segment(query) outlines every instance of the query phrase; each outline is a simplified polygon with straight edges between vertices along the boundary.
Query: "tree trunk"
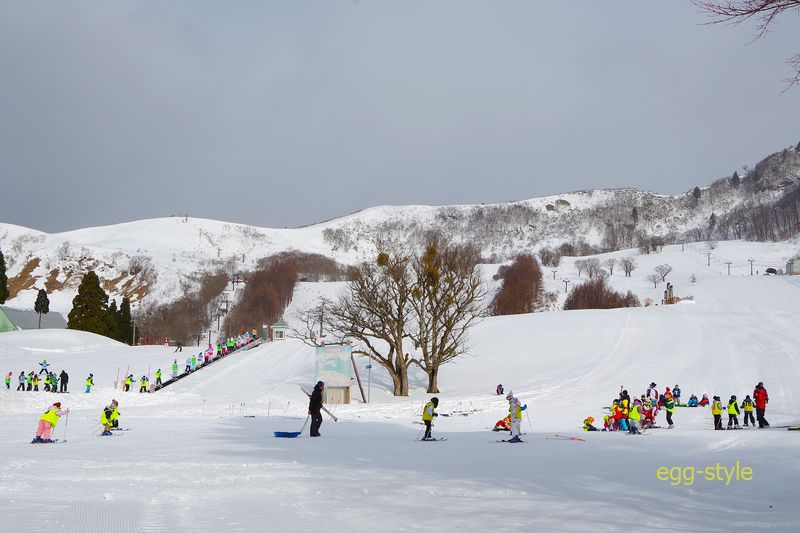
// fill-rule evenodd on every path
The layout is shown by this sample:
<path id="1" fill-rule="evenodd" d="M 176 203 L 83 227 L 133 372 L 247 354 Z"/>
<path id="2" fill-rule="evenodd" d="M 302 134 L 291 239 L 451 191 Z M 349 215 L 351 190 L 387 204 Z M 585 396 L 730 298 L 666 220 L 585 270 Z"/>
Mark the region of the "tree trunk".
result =
<path id="1" fill-rule="evenodd" d="M 408 370 L 399 359 L 395 363 L 392 374 L 392 378 L 394 387 L 393 396 L 409 396 L 408 387 Z"/>
<path id="2" fill-rule="evenodd" d="M 439 393 L 438 384 L 438 372 L 439 368 L 437 366 L 427 372 L 429 384 L 428 385 L 427 393 Z"/>
<path id="3" fill-rule="evenodd" d="M 41 320 L 42 312 L 38 313 L 38 325 L 37 329 L 41 329 Z"/>

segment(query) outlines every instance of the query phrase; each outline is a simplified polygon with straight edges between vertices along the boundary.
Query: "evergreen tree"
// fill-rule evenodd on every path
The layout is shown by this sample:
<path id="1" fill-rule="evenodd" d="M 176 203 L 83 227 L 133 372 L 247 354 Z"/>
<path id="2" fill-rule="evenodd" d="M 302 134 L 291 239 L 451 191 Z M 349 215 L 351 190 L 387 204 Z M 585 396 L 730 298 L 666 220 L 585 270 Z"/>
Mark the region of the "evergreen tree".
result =
<path id="1" fill-rule="evenodd" d="M 638 223 L 638 219 L 639 217 L 637 207 L 634 206 L 632 210 L 632 215 L 631 213 L 632 219 L 634 224 Z"/>
<path id="2" fill-rule="evenodd" d="M 110 336 L 111 330 L 107 312 L 108 304 L 108 296 L 101 287 L 99 278 L 94 271 L 89 271 L 84 276 L 79 286 L 77 295 L 73 300 L 73 307 L 68 316 L 68 329 L 87 331 L 106 336 Z"/>
<path id="3" fill-rule="evenodd" d="M 119 320 L 120 336 L 119 341 L 129 344 L 136 341 L 133 338 L 132 323 L 132 319 L 130 301 L 128 297 L 123 297 L 119 310 Z"/>
<path id="4" fill-rule="evenodd" d="M 42 328 L 41 327 L 41 318 L 42 314 L 49 314 L 49 300 L 46 291 L 43 289 L 39 289 L 35 303 L 34 307 L 34 311 L 38 314 L 38 329 Z"/>
<path id="5" fill-rule="evenodd" d="M 693 191 L 692 196 L 696 199 L 700 199 L 702 195 L 700 188 L 696 186 Z"/>
<path id="6" fill-rule="evenodd" d="M 4 256 L 0 249 L 0 304 L 5 303 L 9 295 L 6 271 L 6 266 Z"/>
<path id="7" fill-rule="evenodd" d="M 732 186 L 737 187 L 740 185 L 740 178 L 738 174 L 739 173 L 735 171 L 731 179 L 731 182 Z"/>
<path id="8" fill-rule="evenodd" d="M 709 220 L 709 229 L 713 229 L 716 225 L 716 218 L 715 213 L 712 212 L 712 213 Z"/>
<path id="9" fill-rule="evenodd" d="M 119 341 L 120 339 L 120 319 L 115 298 L 111 299 L 110 303 L 106 311 L 109 328 L 109 337 Z"/>

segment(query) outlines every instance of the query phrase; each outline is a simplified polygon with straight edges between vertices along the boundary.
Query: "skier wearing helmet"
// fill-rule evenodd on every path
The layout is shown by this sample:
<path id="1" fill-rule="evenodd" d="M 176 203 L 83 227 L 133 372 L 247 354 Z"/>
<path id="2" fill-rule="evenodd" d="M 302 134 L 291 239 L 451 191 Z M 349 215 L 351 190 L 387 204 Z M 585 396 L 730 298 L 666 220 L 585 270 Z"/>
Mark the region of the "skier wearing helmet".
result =
<path id="1" fill-rule="evenodd" d="M 598 431 L 598 429 L 593 425 L 594 419 L 591 415 L 585 419 L 583 423 L 583 427 L 584 431 Z"/>
<path id="2" fill-rule="evenodd" d="M 433 418 L 439 415 L 434 411 L 438 406 L 439 401 L 437 397 L 433 397 L 425 406 L 423 410 L 422 419 L 425 426 L 425 433 L 422 440 L 433 440 L 431 433 L 432 423 Z"/>
<path id="3" fill-rule="evenodd" d="M 511 432 L 512 438 L 507 441 L 514 443 L 518 442 L 522 442 L 520 438 L 520 428 L 522 416 L 522 412 L 527 408 L 527 405 L 522 406 L 519 400 L 514 396 L 512 391 L 509 392 L 506 398 L 509 402 L 509 417 L 511 421 Z"/>

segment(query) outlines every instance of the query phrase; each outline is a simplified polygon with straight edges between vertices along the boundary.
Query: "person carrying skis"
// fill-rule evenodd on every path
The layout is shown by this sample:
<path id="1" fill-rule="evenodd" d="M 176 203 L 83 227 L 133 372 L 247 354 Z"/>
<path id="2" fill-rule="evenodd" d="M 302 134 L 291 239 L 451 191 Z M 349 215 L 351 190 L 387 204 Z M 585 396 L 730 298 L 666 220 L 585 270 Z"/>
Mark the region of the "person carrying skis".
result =
<path id="1" fill-rule="evenodd" d="M 727 406 L 727 410 L 729 418 L 727 428 L 730 429 L 741 429 L 738 420 L 738 416 L 740 413 L 736 396 L 732 395 Z"/>
<path id="2" fill-rule="evenodd" d="M 161 387 L 162 385 L 162 372 L 160 368 L 156 371 L 155 375 L 156 383 L 155 385 L 157 389 Z"/>
<path id="3" fill-rule="evenodd" d="M 433 397 L 424 407 L 422 415 L 422 419 L 425 426 L 425 434 L 421 440 L 432 440 L 431 430 L 432 426 L 432 421 L 434 417 L 438 417 L 438 413 L 434 412 L 438 405 L 439 401 L 437 397 Z"/>
<path id="4" fill-rule="evenodd" d="M 308 413 L 311 417 L 310 436 L 313 437 L 317 437 L 321 436 L 319 432 L 322 422 L 321 410 L 322 406 L 322 394 L 324 387 L 324 382 L 318 381 L 313 390 L 309 402 Z"/>
<path id="5" fill-rule="evenodd" d="M 176 358 L 173 363 L 171 368 L 172 372 L 172 379 L 173 379 L 177 378 L 178 374 L 178 370 L 179 366 Z"/>
<path id="6" fill-rule="evenodd" d="M 675 408 L 676 402 L 672 394 L 668 388 L 667 388 L 664 395 L 664 405 L 666 412 L 666 417 L 668 424 L 668 430 L 674 427 L 672 419 L 672 414 Z"/>
<path id="7" fill-rule="evenodd" d="M 593 424 L 593 423 L 595 419 L 591 416 L 588 416 L 583 422 L 583 430 L 588 432 L 589 431 L 598 431 L 598 430 Z"/>
<path id="8" fill-rule="evenodd" d="M 10 390 L 10 385 L 11 381 L 12 373 L 13 372 L 9 371 L 4 380 L 6 387 L 7 390 Z"/>
<path id="9" fill-rule="evenodd" d="M 53 442 L 50 438 L 51 434 L 58 422 L 61 416 L 69 414 L 69 409 L 61 410 L 61 402 L 56 402 L 51 406 L 50 406 L 44 414 L 40 417 L 37 431 L 32 443 L 49 443 Z"/>
<path id="10" fill-rule="evenodd" d="M 100 422 L 103 427 L 103 431 L 102 436 L 112 436 L 111 429 L 115 426 L 117 410 L 117 406 L 118 404 L 116 400 L 112 400 L 112 402 L 101 411 Z"/>
<path id="11" fill-rule="evenodd" d="M 522 412 L 527 408 L 527 405 L 522 406 L 518 398 L 514 397 L 513 392 L 511 390 L 506 397 L 509 403 L 509 413 L 511 432 L 511 439 L 507 440 L 514 443 L 522 442 L 520 436 L 520 429 L 522 416 Z"/>
<path id="12" fill-rule="evenodd" d="M 142 376 L 140 380 L 140 388 L 139 392 L 141 393 L 145 393 L 147 392 L 148 384 L 148 380 L 147 376 L 143 375 Z"/>
<path id="13" fill-rule="evenodd" d="M 756 408 L 756 417 L 760 428 L 769 427 L 769 423 L 765 418 L 765 412 L 766 406 L 769 400 L 767 392 L 762 382 L 759 382 L 755 388 L 753 396 Z"/>
<path id="14" fill-rule="evenodd" d="M 741 407 L 744 413 L 744 426 L 748 428 L 748 420 L 755 428 L 755 419 L 753 414 L 754 408 L 754 404 L 749 394 L 745 396 L 747 397 L 742 401 Z"/>
<path id="15" fill-rule="evenodd" d="M 134 380 L 133 374 L 131 374 L 125 379 L 124 384 L 124 391 L 126 392 L 130 391 L 130 389 Z"/>
<path id="16" fill-rule="evenodd" d="M 721 419 L 721 414 L 722 408 L 720 398 L 719 396 L 713 396 L 713 402 L 711 406 L 711 412 L 714 418 L 714 430 L 723 430 Z"/>
<path id="17" fill-rule="evenodd" d="M 91 372 L 87 378 L 86 377 L 85 386 L 86 386 L 85 393 L 89 393 L 91 389 L 91 388 L 94 384 L 93 379 L 93 375 Z"/>
<path id="18" fill-rule="evenodd" d="M 60 392 L 63 393 L 67 393 L 67 392 L 69 377 L 65 370 L 63 370 L 60 374 L 61 383 Z"/>

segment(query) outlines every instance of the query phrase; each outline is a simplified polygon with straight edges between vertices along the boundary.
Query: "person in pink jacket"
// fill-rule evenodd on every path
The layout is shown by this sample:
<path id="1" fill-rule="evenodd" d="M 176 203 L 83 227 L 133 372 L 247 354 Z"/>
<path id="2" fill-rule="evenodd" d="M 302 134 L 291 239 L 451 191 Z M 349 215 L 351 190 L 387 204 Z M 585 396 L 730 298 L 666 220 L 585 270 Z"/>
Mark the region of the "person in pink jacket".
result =
<path id="1" fill-rule="evenodd" d="M 69 409 L 61 410 L 61 402 L 54 402 L 40 418 L 35 438 L 33 439 L 32 443 L 49 443 L 53 442 L 50 438 L 52 432 L 59 420 L 61 416 L 69 414 Z"/>

